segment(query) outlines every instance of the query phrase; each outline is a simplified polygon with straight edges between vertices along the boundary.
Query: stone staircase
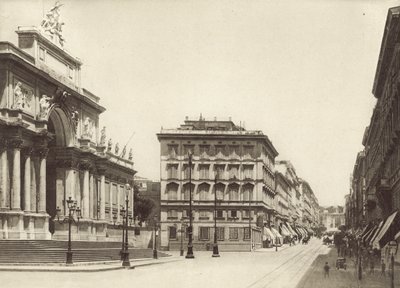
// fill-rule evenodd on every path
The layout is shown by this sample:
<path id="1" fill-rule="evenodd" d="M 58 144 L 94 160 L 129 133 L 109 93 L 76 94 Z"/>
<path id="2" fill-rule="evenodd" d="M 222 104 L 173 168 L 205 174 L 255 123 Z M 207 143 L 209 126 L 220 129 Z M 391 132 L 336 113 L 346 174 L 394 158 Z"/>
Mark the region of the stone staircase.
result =
<path id="1" fill-rule="evenodd" d="M 0 263 L 65 263 L 67 247 L 67 241 L 41 240 L 0 240 Z M 100 242 L 78 241 L 72 241 L 73 263 L 80 262 L 113 261 L 120 260 L 121 243 L 115 242 Z M 152 257 L 152 249 L 141 249 L 129 247 L 130 259 L 148 258 Z M 158 252 L 159 257 L 169 256 L 166 253 Z"/>

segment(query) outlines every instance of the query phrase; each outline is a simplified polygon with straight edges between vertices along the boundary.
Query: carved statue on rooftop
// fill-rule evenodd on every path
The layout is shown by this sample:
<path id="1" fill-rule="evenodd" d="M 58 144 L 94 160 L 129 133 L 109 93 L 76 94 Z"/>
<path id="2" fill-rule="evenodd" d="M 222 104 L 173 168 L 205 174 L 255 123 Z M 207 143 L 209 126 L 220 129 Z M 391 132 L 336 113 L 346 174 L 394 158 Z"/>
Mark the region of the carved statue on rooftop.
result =
<path id="1" fill-rule="evenodd" d="M 123 148 L 122 152 L 121 157 L 124 158 L 126 154 L 126 144 Z"/>
<path id="2" fill-rule="evenodd" d="M 117 142 L 115 146 L 115 155 L 118 155 L 119 151 L 119 143 Z"/>
<path id="3" fill-rule="evenodd" d="M 104 125 L 101 131 L 100 142 L 100 146 L 103 146 L 103 148 L 106 144 L 106 128 Z"/>
<path id="4" fill-rule="evenodd" d="M 111 152 L 112 148 L 112 139 L 110 138 L 108 142 L 107 151 L 110 152 Z"/>
<path id="5" fill-rule="evenodd" d="M 130 160 L 130 162 L 133 158 L 133 154 L 132 147 L 129 151 L 128 160 Z"/>
<path id="6" fill-rule="evenodd" d="M 53 102 L 53 97 L 50 97 L 44 94 L 41 98 L 39 102 L 40 110 L 39 118 L 42 119 L 46 119 L 48 115 L 50 108 L 52 100 Z"/>
<path id="7" fill-rule="evenodd" d="M 54 36 L 60 46 L 63 46 L 65 41 L 62 35 L 62 27 L 65 23 L 61 21 L 60 16 L 60 7 L 64 5 L 62 4 L 61 4 L 57 1 L 55 4 L 45 16 L 41 23 L 41 27 L 45 32 L 50 34 L 50 35 L 54 40 Z"/>

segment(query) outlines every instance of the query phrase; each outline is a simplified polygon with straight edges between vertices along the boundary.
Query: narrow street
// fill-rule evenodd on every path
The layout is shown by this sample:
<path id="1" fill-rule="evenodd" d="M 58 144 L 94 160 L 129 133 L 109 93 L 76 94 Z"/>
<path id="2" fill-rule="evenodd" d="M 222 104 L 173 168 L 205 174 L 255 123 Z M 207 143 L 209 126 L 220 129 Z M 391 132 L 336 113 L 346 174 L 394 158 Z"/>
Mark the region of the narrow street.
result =
<path id="1" fill-rule="evenodd" d="M 326 246 L 322 245 L 320 239 L 312 239 L 308 245 L 298 244 L 290 247 L 278 248 L 278 252 L 273 249 L 263 249 L 255 252 L 229 253 L 221 253 L 221 258 L 212 258 L 210 252 L 195 252 L 195 260 L 183 259 L 177 262 L 141 267 L 131 270 L 121 270 L 98 273 L 66 273 L 44 272 L 39 273 L 1 272 L 0 277 L 3 287 L 53 287 L 55 282 L 59 288 L 66 287 L 149 287 L 230 287 L 247 288 L 270 287 L 295 287 L 317 256 L 321 254 L 326 254 L 329 250 Z"/>

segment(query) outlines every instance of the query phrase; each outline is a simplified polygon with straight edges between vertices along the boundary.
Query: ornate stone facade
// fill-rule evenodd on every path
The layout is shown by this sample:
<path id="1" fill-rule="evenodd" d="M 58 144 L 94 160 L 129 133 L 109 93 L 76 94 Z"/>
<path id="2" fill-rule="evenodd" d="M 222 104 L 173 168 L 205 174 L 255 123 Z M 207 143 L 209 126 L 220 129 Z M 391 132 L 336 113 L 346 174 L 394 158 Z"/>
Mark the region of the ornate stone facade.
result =
<path id="1" fill-rule="evenodd" d="M 73 229 L 73 239 L 120 241 L 119 230 L 113 229 L 114 224 L 121 221 L 119 211 L 125 200 L 126 194 L 129 199 L 129 213 L 133 217 L 133 191 L 132 191 L 134 171 L 132 159 L 126 159 L 111 152 L 111 146 L 106 152 L 105 141 L 105 134 L 100 135 L 99 126 L 99 115 L 106 110 L 99 103 L 99 98 L 80 86 L 80 76 L 81 61 L 66 52 L 59 44 L 64 41 L 60 36 L 60 28 L 50 21 L 50 13 L 47 22 L 42 24 L 42 29 L 18 27 L 18 47 L 8 42 L 0 42 L 0 239 L 67 239 L 67 225 L 57 223 L 56 216 L 57 207 L 61 208 L 61 220 L 68 212 L 66 208 L 66 199 L 72 198 L 82 210 L 82 217 L 77 225 Z M 55 7 L 52 15 L 58 15 L 59 7 Z M 48 32 L 58 39 L 48 38 Z"/>

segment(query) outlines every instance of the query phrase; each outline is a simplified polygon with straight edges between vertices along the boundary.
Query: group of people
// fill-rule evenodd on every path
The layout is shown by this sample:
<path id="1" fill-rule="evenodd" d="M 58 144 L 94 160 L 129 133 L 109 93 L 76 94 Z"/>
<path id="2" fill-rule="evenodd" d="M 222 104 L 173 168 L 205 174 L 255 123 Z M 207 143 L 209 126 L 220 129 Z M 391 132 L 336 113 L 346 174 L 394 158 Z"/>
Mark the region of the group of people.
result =
<path id="1" fill-rule="evenodd" d="M 354 260 L 355 265 L 358 265 L 358 261 L 361 261 L 362 269 L 367 275 L 376 275 L 375 268 L 379 262 L 380 273 L 379 273 L 382 277 L 386 276 L 386 265 L 385 260 L 381 259 L 380 250 L 374 249 L 370 247 L 366 247 L 362 246 L 360 239 L 357 239 L 355 235 L 341 231 L 333 234 L 333 240 L 327 233 L 323 237 L 323 244 L 334 244 L 337 250 L 337 254 L 338 258 L 350 258 L 357 257 Z M 330 266 L 327 261 L 323 267 L 324 277 L 329 277 Z"/>

